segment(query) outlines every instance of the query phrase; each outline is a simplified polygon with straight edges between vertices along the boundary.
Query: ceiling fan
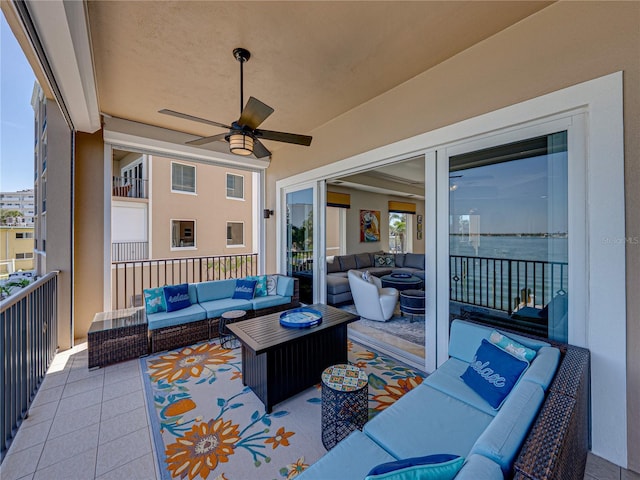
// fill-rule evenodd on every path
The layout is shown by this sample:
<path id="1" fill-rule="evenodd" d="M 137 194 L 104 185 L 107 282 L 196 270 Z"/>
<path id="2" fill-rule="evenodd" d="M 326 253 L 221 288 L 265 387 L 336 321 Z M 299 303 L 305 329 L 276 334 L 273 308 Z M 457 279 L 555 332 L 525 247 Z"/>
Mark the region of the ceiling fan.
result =
<path id="1" fill-rule="evenodd" d="M 250 59 L 250 52 L 243 48 L 237 48 L 233 50 L 233 55 L 240 64 L 240 102 L 241 114 L 238 120 L 229 125 L 167 109 L 158 110 L 160 113 L 198 122 L 226 129 L 228 132 L 200 138 L 185 143 L 198 146 L 218 141 L 225 141 L 229 143 L 231 153 L 239 155 L 249 155 L 253 154 L 258 158 L 268 157 L 272 154 L 259 140 L 270 140 L 287 143 L 309 146 L 312 140 L 311 136 L 267 130 L 256 128 L 275 111 L 275 110 L 254 97 L 250 97 L 245 106 L 243 99 L 243 65 Z"/>

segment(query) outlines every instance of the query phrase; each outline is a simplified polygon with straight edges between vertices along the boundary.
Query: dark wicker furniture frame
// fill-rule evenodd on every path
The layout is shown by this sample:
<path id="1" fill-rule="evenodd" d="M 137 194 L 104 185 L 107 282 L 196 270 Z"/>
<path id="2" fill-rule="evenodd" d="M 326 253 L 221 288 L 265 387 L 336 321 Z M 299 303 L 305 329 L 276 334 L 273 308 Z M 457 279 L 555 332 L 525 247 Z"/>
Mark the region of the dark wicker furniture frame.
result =
<path id="1" fill-rule="evenodd" d="M 151 353 L 155 353 L 190 345 L 219 337 L 219 325 L 220 317 L 192 322 L 180 325 L 166 327 L 158 329 L 149 330 L 150 335 Z M 294 292 L 289 303 L 257 310 L 247 311 L 247 319 L 295 308 L 300 307 L 299 294 L 299 280 L 294 277 Z"/>
<path id="2" fill-rule="evenodd" d="M 132 320 L 130 324 L 125 317 L 114 319 L 115 326 L 110 328 L 103 328 L 102 324 L 104 321 L 94 321 L 87 334 L 88 354 L 88 369 L 103 367 L 110 364 L 139 357 L 148 354 L 148 337 L 147 324 L 144 318 L 144 312 L 140 312 L 140 320 Z M 95 316 L 105 314 L 101 313 Z"/>

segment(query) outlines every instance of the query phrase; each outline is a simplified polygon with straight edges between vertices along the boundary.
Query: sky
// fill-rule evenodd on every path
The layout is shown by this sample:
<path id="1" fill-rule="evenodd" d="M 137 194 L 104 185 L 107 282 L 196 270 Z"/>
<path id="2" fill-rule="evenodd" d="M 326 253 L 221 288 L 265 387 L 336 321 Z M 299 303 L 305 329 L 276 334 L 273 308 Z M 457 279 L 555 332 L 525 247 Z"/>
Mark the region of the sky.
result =
<path id="1" fill-rule="evenodd" d="M 33 188 L 34 180 L 34 113 L 30 103 L 35 79 L 33 72 L 3 15 L 0 15 L 1 20 L 0 27 L 0 191 L 7 192 Z"/>

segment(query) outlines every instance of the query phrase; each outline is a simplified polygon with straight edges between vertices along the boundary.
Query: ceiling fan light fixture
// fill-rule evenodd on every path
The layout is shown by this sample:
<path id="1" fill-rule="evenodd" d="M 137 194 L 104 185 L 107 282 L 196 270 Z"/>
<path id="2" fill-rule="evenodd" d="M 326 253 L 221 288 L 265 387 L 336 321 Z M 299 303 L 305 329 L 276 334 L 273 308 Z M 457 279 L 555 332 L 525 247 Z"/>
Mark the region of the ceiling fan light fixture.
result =
<path id="1" fill-rule="evenodd" d="M 245 132 L 237 132 L 239 133 L 234 133 L 229 136 L 229 140 L 230 148 L 231 153 L 238 155 L 247 156 L 252 154 L 254 149 L 254 141 L 253 137 Z"/>

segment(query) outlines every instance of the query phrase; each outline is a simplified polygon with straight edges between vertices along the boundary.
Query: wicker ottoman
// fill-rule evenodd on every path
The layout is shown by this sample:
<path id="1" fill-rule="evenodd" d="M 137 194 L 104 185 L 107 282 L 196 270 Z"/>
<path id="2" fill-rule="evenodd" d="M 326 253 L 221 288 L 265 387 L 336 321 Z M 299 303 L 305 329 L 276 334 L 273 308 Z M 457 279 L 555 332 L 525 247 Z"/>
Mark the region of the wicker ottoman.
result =
<path id="1" fill-rule="evenodd" d="M 322 395 L 321 416 L 322 442 L 328 451 L 357 428 L 361 430 L 368 419 L 368 378 L 365 372 L 354 365 L 340 364 L 326 368 L 322 374 Z"/>

